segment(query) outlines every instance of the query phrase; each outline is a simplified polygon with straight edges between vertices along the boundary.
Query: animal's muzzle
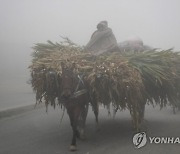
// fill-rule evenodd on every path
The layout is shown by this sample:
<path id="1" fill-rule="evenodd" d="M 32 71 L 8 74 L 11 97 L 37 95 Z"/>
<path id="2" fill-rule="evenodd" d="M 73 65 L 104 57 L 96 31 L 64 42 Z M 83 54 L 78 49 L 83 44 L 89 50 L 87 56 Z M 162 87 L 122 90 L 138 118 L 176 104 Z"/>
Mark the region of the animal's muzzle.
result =
<path id="1" fill-rule="evenodd" d="M 71 91 L 67 89 L 68 90 L 64 90 L 61 95 L 62 98 L 68 99 L 71 95 Z"/>

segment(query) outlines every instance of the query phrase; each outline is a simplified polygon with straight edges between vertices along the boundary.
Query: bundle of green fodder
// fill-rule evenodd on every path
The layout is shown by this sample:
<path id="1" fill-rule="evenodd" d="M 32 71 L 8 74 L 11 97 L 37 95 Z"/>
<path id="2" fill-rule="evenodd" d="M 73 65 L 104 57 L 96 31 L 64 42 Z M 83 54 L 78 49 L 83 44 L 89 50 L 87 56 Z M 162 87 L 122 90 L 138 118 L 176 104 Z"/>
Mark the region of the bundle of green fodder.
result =
<path id="1" fill-rule="evenodd" d="M 41 103 L 43 99 L 47 107 L 50 104 L 55 107 L 56 103 L 55 99 L 60 95 L 59 87 L 60 89 L 60 82 L 59 82 L 61 75 L 61 62 L 65 60 L 66 64 L 71 64 L 68 62 L 69 58 L 69 57 L 81 55 L 83 50 L 82 49 L 82 48 L 72 43 L 70 40 L 66 39 L 65 41 L 59 43 L 55 43 L 55 44 L 50 41 L 47 41 L 47 43 L 38 43 L 33 47 L 34 51 L 32 54 L 33 59 L 32 60 L 32 64 L 29 66 L 31 74 L 32 82 L 31 80 L 33 90 L 36 94 L 36 103 Z M 55 79 L 53 78 L 54 77 L 47 74 L 52 74 L 54 73 Z"/>
<path id="2" fill-rule="evenodd" d="M 90 94 L 96 101 L 108 106 L 111 102 L 116 109 L 128 109 L 132 112 L 141 111 L 145 103 L 149 103 L 154 104 L 154 102 L 162 107 L 168 104 L 175 106 L 178 106 L 180 85 L 180 56 L 178 52 L 174 52 L 171 50 L 156 52 L 158 51 L 151 51 L 143 53 L 131 54 L 123 54 L 118 52 L 106 53 L 96 56 L 84 51 L 82 47 L 76 45 L 67 39 L 65 42 L 57 43 L 53 43 L 50 41 L 44 44 L 36 44 L 33 48 L 34 50 L 32 64 L 30 67 L 32 79 L 32 85 L 33 89 L 36 93 L 37 102 L 44 100 L 47 106 L 50 104 L 56 106 L 55 99 L 59 97 L 61 93 L 59 89 L 60 85 L 61 71 L 61 61 L 65 62 L 67 68 L 68 67 L 75 63 L 76 65 L 75 74 L 84 73 L 84 80 L 87 81 Z M 55 73 L 55 77 L 47 76 L 49 72 Z"/>
<path id="3" fill-rule="evenodd" d="M 153 104 L 154 102 L 159 105 L 160 105 L 161 108 L 167 105 L 167 104 L 171 105 L 175 107 L 180 107 L 180 95 L 179 97 L 180 91 L 180 53 L 178 52 L 174 52 L 170 49 L 168 50 L 161 51 L 159 52 L 155 51 L 151 51 L 134 55 L 129 56 L 128 59 L 130 65 L 139 71 L 143 79 L 143 83 L 145 87 L 145 91 L 147 100 L 151 103 Z"/>

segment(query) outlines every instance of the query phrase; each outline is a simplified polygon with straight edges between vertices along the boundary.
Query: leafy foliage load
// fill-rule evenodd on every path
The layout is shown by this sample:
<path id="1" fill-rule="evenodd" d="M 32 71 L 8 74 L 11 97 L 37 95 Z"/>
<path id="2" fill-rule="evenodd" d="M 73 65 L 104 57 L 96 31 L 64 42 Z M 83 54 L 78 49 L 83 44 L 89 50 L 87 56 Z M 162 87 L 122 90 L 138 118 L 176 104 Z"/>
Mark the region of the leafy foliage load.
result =
<path id="1" fill-rule="evenodd" d="M 76 65 L 75 73 L 79 74 L 83 73 L 88 84 L 89 93 L 99 102 L 108 107 L 111 102 L 116 110 L 129 109 L 133 118 L 137 121 L 137 116 L 143 116 L 143 106 L 147 103 L 160 105 L 161 108 L 167 105 L 170 105 L 174 107 L 179 107 L 180 101 L 180 52 L 173 52 L 170 48 L 169 50 L 157 51 L 154 50 L 146 52 L 133 54 L 131 53 L 122 53 L 116 52 L 106 53 L 96 56 L 83 50 L 83 48 L 75 44 L 68 39 L 64 41 L 59 43 L 53 43 L 49 40 L 46 44 L 38 43 L 33 47 L 34 51 L 32 55 L 32 63 L 29 67 L 31 72 L 33 89 L 36 93 L 37 102 L 45 101 L 46 105 L 50 104 L 55 106 L 55 99 L 59 97 L 61 93 L 59 89 L 60 85 L 61 71 L 61 62 L 65 62 L 67 68 L 68 67 L 75 63 Z M 56 86 L 53 85 L 51 79 L 46 76 L 49 71 L 55 72 L 57 80 Z"/>

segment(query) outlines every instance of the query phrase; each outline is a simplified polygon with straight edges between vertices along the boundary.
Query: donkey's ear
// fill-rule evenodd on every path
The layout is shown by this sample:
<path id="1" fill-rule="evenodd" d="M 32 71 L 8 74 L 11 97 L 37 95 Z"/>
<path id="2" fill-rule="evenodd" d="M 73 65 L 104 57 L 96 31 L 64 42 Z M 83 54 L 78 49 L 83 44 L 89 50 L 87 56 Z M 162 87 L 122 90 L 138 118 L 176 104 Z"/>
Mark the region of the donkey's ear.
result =
<path id="1" fill-rule="evenodd" d="M 65 66 L 64 62 L 61 62 L 61 67 L 63 71 L 65 67 Z"/>
<path id="2" fill-rule="evenodd" d="M 76 63 L 72 63 L 72 65 L 71 69 L 74 70 L 76 67 Z"/>

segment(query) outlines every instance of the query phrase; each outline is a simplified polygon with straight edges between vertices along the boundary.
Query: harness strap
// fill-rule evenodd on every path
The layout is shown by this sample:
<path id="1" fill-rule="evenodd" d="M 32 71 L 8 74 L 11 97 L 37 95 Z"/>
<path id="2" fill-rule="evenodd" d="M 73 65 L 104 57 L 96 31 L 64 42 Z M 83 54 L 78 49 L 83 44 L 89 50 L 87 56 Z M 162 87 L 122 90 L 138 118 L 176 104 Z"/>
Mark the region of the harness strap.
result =
<path id="1" fill-rule="evenodd" d="M 74 92 L 73 96 L 70 98 L 75 98 L 84 94 L 87 93 L 87 89 L 84 89 L 80 90 L 76 92 Z"/>
<path id="2" fill-rule="evenodd" d="M 84 82 L 81 76 L 79 74 L 78 77 L 79 80 L 74 93 L 76 93 L 78 90 L 81 83 L 84 85 Z"/>
<path id="3" fill-rule="evenodd" d="M 78 79 L 78 83 L 73 94 L 70 98 L 70 99 L 79 97 L 80 96 L 88 92 L 88 91 L 89 90 L 85 89 L 78 90 L 80 86 L 80 84 L 81 84 L 85 85 L 83 79 L 82 80 L 83 75 L 79 76 L 81 75 L 79 75 L 77 76 L 79 80 Z M 60 99 L 61 102 L 64 102 L 66 100 Z"/>

